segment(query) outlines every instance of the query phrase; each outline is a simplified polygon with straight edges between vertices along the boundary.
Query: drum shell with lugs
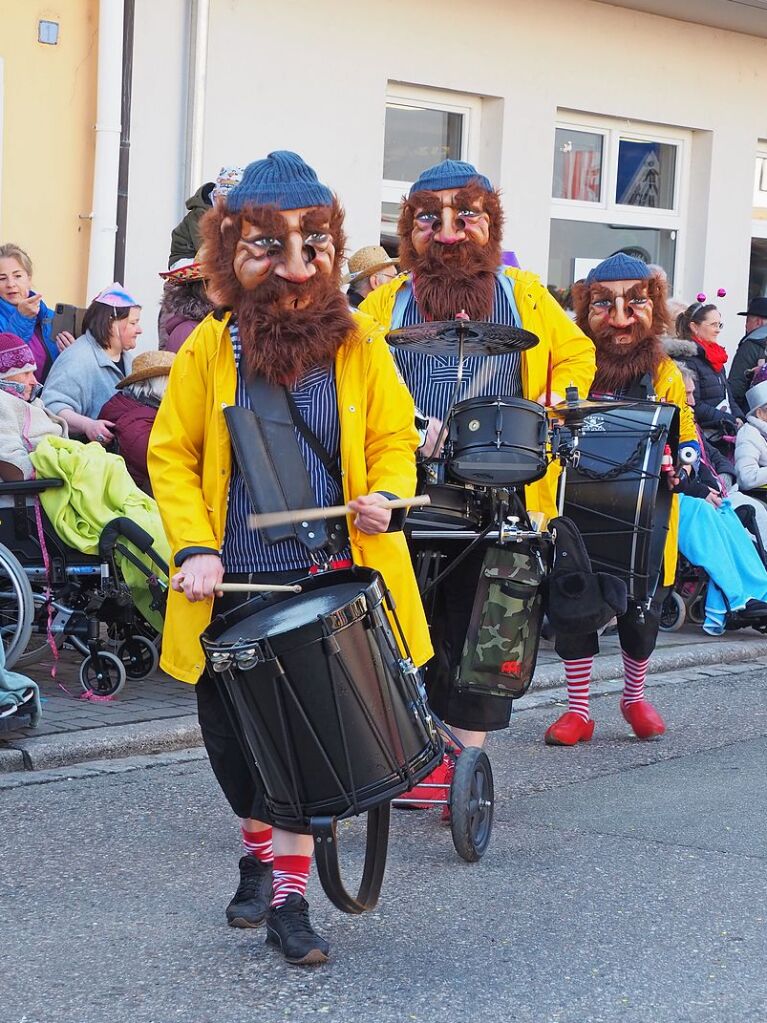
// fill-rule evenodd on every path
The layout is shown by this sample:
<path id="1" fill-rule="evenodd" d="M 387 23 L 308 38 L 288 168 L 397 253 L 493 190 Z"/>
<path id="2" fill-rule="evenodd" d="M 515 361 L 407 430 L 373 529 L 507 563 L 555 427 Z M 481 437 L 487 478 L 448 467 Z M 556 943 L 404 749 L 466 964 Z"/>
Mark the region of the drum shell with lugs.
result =
<path id="1" fill-rule="evenodd" d="M 450 476 L 461 481 L 483 486 L 509 487 L 532 483 L 544 476 L 548 468 L 547 451 L 548 422 L 544 407 L 526 398 L 469 398 L 456 404 L 450 416 L 447 450 L 447 468 Z"/>
<path id="2" fill-rule="evenodd" d="M 224 688 L 254 772 L 262 784 L 273 824 L 291 830 L 308 830 L 312 817 L 345 817 L 362 813 L 401 794 L 431 771 L 443 753 L 414 676 L 401 657 L 384 605 L 386 593 L 381 576 L 370 570 L 357 568 L 301 579 L 301 595 L 253 601 L 215 620 L 201 638 L 210 670 Z"/>
<path id="3" fill-rule="evenodd" d="M 673 496 L 661 476 L 661 462 L 666 444 L 676 456 L 679 433 L 679 415 L 676 406 L 660 402 L 638 402 L 630 408 L 610 409 L 607 403 L 604 410 L 586 416 L 579 440 L 579 460 L 576 468 L 568 468 L 566 476 L 564 514 L 573 520 L 581 532 L 594 570 L 613 574 L 625 580 L 630 597 L 643 602 L 654 594 L 661 571 Z"/>

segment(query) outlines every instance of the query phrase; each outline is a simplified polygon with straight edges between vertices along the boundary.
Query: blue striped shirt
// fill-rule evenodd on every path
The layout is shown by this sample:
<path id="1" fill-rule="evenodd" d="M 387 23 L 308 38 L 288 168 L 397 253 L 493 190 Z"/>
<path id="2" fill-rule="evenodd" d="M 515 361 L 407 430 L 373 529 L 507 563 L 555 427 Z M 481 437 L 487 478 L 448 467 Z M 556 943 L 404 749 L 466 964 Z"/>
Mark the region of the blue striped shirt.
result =
<path id="1" fill-rule="evenodd" d="M 425 415 L 444 420 L 448 414 L 450 401 L 455 386 L 458 357 L 433 354 L 393 347 L 392 351 L 401 373 L 418 409 Z M 495 396 L 507 397 L 522 396 L 521 361 L 518 351 L 506 355 L 488 356 L 469 356 L 464 360 L 463 377 L 456 401 L 474 397 Z M 487 321 L 520 327 L 501 283 L 496 279 L 493 311 Z M 425 318 L 417 306 L 414 291 L 412 291 L 401 321 L 396 326 L 410 326 L 424 322 Z"/>
<path id="2" fill-rule="evenodd" d="M 225 533 L 221 556 L 225 573 L 276 572 L 307 568 L 325 563 L 327 557 L 321 552 L 310 552 L 297 538 L 267 544 L 259 531 L 249 528 L 247 522 L 254 509 L 242 475 L 234 459 L 229 495 Z M 339 458 L 340 429 L 334 369 L 333 365 L 309 371 L 290 392 L 300 413 L 332 459 Z M 343 503 L 342 489 L 296 429 L 296 435 L 317 505 L 328 506 Z M 241 347 L 237 325 L 230 324 L 229 331 L 238 372 L 235 399 L 236 406 L 252 408 L 244 378 L 240 371 Z M 335 557 L 351 558 L 349 545 Z"/>

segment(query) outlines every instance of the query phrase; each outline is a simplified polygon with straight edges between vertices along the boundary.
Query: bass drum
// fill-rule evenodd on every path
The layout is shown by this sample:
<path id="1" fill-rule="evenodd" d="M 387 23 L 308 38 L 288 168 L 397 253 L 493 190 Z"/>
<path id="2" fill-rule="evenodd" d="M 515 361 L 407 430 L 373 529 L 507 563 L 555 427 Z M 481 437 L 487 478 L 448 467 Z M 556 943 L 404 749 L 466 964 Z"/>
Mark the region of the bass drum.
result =
<path id="1" fill-rule="evenodd" d="M 658 402 L 638 402 L 630 408 L 610 409 L 607 402 L 604 410 L 586 415 L 579 439 L 579 460 L 576 468 L 569 468 L 566 473 L 564 515 L 572 519 L 581 532 L 594 569 L 616 575 L 625 581 L 630 595 L 640 602 L 654 595 L 660 574 L 672 503 L 672 494 L 661 478 L 661 462 L 667 444 L 675 457 L 678 445 L 679 419 L 677 406 Z"/>

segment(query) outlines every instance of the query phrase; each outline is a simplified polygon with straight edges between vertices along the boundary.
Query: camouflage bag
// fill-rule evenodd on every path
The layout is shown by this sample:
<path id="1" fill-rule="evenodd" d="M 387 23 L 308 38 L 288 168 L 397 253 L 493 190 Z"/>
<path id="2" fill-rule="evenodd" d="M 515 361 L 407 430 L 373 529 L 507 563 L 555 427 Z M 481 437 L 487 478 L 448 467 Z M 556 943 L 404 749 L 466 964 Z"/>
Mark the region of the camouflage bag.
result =
<path id="1" fill-rule="evenodd" d="M 486 553 L 473 606 L 456 683 L 460 691 L 511 698 L 521 697 L 528 689 L 535 669 L 543 614 L 542 584 L 544 580 L 549 553 L 542 538 L 540 542 L 490 547 Z"/>

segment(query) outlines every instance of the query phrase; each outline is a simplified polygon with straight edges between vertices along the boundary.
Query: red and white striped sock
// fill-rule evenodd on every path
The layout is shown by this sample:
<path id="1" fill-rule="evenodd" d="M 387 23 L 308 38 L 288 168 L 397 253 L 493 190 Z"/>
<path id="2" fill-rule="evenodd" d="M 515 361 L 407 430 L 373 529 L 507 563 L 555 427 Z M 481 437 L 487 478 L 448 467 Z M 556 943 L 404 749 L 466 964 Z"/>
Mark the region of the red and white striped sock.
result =
<path id="1" fill-rule="evenodd" d="M 271 863 L 273 860 L 272 841 L 272 826 L 266 826 L 262 829 L 255 831 L 250 831 L 241 825 L 242 836 L 244 849 L 246 854 L 256 858 L 263 863 Z"/>
<path id="2" fill-rule="evenodd" d="M 311 862 L 311 856 L 292 855 L 279 855 L 274 857 L 273 872 L 273 896 L 271 904 L 273 908 L 280 907 L 291 893 L 297 893 L 303 897 L 307 886 Z"/>
<path id="3" fill-rule="evenodd" d="M 649 661 L 649 657 L 642 660 L 637 660 L 629 656 L 626 652 L 622 650 L 625 680 L 623 698 L 624 704 L 629 704 L 644 701 L 645 683 Z"/>
<path id="4" fill-rule="evenodd" d="M 589 717 L 589 694 L 593 661 L 593 656 L 574 660 L 564 660 L 564 664 L 567 688 L 568 702 L 568 710 L 588 721 Z"/>

